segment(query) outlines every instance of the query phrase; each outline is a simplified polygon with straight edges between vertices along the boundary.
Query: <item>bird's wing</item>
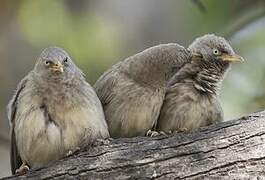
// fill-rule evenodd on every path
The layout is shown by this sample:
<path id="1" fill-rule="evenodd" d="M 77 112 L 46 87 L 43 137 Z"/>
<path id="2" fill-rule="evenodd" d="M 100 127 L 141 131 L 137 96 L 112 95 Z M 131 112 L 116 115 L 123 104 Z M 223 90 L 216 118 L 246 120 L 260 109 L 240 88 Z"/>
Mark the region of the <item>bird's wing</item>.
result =
<path id="1" fill-rule="evenodd" d="M 115 93 L 114 88 L 117 82 L 118 78 L 118 73 L 119 75 L 118 68 L 122 62 L 120 62 L 118 63 L 108 70 L 98 79 L 94 85 L 94 88 L 103 106 L 103 107 L 109 103 L 113 97 Z"/>
<path id="2" fill-rule="evenodd" d="M 193 63 L 202 59 L 202 57 L 199 57 L 190 53 L 189 57 L 189 61 L 187 63 L 183 63 L 183 64 L 174 74 L 169 80 L 167 84 L 168 87 L 175 85 L 175 84 L 184 79 L 190 78 L 200 70 L 200 67 L 196 66 L 193 65 Z"/>
<path id="3" fill-rule="evenodd" d="M 9 104 L 7 108 L 8 114 L 8 118 L 10 123 L 11 129 L 11 141 L 10 158 L 11 168 L 12 174 L 15 174 L 16 169 L 17 169 L 21 166 L 22 162 L 17 149 L 15 132 L 14 131 L 16 114 L 17 106 L 17 101 L 21 92 L 22 92 L 26 85 L 27 81 L 27 77 L 25 77 L 19 84 L 16 91 Z"/>
<path id="4" fill-rule="evenodd" d="M 10 156 L 11 170 L 12 174 L 15 174 L 16 170 L 17 169 L 22 165 L 22 161 L 17 149 L 16 140 L 14 129 L 12 126 L 11 135 L 11 143 Z"/>
<path id="5" fill-rule="evenodd" d="M 172 66 L 171 72 L 169 74 L 170 78 L 174 74 L 186 63 L 190 61 L 190 54 L 187 49 L 175 43 L 171 43 L 167 44 L 163 44 L 152 47 L 147 49 L 128 58 L 123 61 L 121 61 L 113 66 L 102 75 L 97 81 L 94 85 L 97 94 L 103 105 L 103 107 L 108 104 L 115 95 L 115 88 L 121 79 L 120 78 L 121 74 L 129 77 L 134 79 L 134 75 L 139 76 L 144 76 L 145 71 L 147 70 L 147 66 L 153 67 L 152 63 L 155 61 L 161 61 L 161 64 L 171 62 Z M 143 72 L 139 72 L 139 68 L 143 70 Z"/>

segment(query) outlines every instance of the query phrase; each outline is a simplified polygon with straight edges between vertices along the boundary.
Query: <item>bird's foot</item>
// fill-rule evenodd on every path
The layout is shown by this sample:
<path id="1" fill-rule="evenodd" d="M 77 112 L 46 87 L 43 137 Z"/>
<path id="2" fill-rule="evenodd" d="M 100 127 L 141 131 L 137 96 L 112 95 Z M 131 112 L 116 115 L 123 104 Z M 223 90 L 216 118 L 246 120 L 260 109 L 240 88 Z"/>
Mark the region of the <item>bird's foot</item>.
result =
<path id="1" fill-rule="evenodd" d="M 15 174 L 20 175 L 26 174 L 29 170 L 29 167 L 24 161 L 21 166 L 20 166 L 18 170 L 17 168 Z"/>
<path id="2" fill-rule="evenodd" d="M 111 140 L 112 142 L 113 138 L 108 138 L 106 139 L 96 139 L 93 144 L 93 146 L 99 146 L 104 145 L 108 145 L 110 142 Z"/>
<path id="3" fill-rule="evenodd" d="M 183 133 L 188 132 L 188 129 L 186 128 L 180 128 L 176 131 L 181 132 L 185 132 Z"/>
<path id="4" fill-rule="evenodd" d="M 171 129 L 169 132 L 168 130 L 168 134 L 176 134 L 180 132 L 176 130 L 174 130 L 172 131 Z"/>
<path id="5" fill-rule="evenodd" d="M 69 150 L 66 154 L 67 157 L 72 155 L 76 152 L 80 150 L 80 147 L 77 147 L 73 150 Z"/>
<path id="6" fill-rule="evenodd" d="M 73 153 L 72 149 L 71 151 L 70 149 L 66 154 L 67 157 L 72 155 Z"/>
<path id="7" fill-rule="evenodd" d="M 175 134 L 183 132 L 186 133 L 184 132 L 188 132 L 188 129 L 186 128 L 180 128 L 176 130 L 171 131 L 173 130 L 168 131 L 169 134 Z"/>
<path id="8" fill-rule="evenodd" d="M 162 135 L 167 135 L 165 132 L 161 131 L 157 132 L 157 131 L 148 130 L 146 134 L 146 136 L 150 137 L 154 137 Z"/>

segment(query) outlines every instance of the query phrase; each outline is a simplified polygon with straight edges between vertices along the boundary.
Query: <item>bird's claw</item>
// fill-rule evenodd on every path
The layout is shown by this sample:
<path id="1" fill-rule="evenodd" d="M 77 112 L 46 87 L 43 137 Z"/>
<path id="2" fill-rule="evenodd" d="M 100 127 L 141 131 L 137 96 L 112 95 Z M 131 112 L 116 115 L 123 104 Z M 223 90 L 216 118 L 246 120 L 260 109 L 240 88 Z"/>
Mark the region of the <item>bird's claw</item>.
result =
<path id="1" fill-rule="evenodd" d="M 72 155 L 73 153 L 72 149 L 71 151 L 70 149 L 66 154 L 67 157 Z"/>
<path id="2" fill-rule="evenodd" d="M 80 147 L 76 147 L 75 150 L 69 150 L 66 154 L 67 157 L 72 155 L 76 152 L 80 150 Z"/>
<path id="3" fill-rule="evenodd" d="M 163 131 L 159 131 L 159 134 L 162 135 L 167 136 L 167 134 Z"/>
<path id="4" fill-rule="evenodd" d="M 173 130 L 168 131 L 169 134 L 175 134 L 183 132 L 188 132 L 188 129 L 186 128 L 180 128 L 176 130 L 171 131 Z"/>
<path id="5" fill-rule="evenodd" d="M 29 170 L 29 166 L 25 163 L 24 163 L 18 168 L 20 169 L 16 169 L 15 174 L 20 175 L 26 174 Z"/>
<path id="6" fill-rule="evenodd" d="M 146 134 L 146 136 L 150 137 L 154 137 L 162 135 L 166 135 L 166 133 L 162 131 L 157 132 L 157 131 L 148 130 Z"/>
<path id="7" fill-rule="evenodd" d="M 107 145 L 110 143 L 111 140 L 112 142 L 113 138 L 108 138 L 106 139 L 96 139 L 94 143 L 93 144 L 94 146 Z"/>

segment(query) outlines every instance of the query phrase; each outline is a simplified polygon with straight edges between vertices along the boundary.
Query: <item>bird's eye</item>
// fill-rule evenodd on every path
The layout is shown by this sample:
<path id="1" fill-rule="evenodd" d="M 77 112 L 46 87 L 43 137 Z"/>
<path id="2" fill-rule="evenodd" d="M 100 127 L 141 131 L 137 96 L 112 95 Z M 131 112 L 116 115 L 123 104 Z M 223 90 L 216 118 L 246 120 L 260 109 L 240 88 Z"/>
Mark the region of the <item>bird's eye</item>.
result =
<path id="1" fill-rule="evenodd" d="M 47 66 L 51 64 L 51 62 L 49 61 L 45 61 L 45 65 Z"/>
<path id="2" fill-rule="evenodd" d="M 213 54 L 216 55 L 220 55 L 220 51 L 217 49 L 213 49 Z"/>
<path id="3" fill-rule="evenodd" d="M 68 58 L 66 56 L 65 59 L 64 58 L 63 62 L 66 63 L 68 62 Z"/>

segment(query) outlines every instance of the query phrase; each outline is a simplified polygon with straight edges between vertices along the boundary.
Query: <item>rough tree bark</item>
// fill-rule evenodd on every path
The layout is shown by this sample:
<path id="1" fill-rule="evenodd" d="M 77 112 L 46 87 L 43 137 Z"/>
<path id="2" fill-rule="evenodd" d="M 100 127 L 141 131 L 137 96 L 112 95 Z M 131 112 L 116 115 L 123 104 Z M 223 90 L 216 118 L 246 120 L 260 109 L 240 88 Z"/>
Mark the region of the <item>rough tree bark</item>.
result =
<path id="1" fill-rule="evenodd" d="M 168 136 L 161 136 L 153 138 L 143 137 L 115 139 L 91 148 L 69 157 L 53 163 L 46 167 L 40 169 L 32 170 L 23 176 L 18 177 L 16 176 L 8 177 L 5 179 L 24 179 L 26 178 L 33 179 L 111 179 L 203 179 L 207 178 L 222 179 L 265 179 L 265 111 L 263 111 L 238 119 L 202 128 L 194 132 L 188 134 L 180 133 Z"/>

